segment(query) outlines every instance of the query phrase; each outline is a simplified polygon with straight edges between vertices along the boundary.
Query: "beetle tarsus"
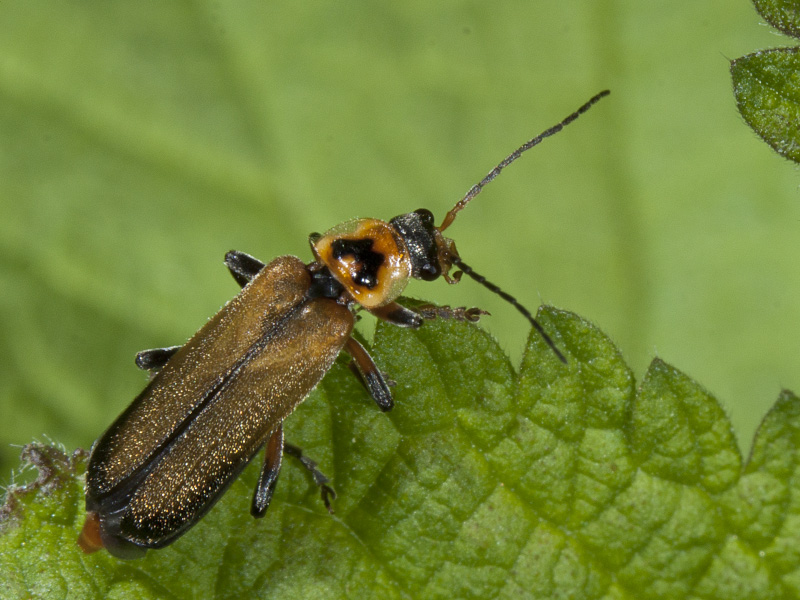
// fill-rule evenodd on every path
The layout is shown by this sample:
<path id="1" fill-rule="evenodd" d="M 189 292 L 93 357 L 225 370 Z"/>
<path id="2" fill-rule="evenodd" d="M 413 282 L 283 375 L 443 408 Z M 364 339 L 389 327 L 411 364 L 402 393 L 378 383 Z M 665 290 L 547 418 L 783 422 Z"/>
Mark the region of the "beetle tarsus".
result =
<path id="1" fill-rule="evenodd" d="M 331 501 L 336 499 L 336 493 L 331 487 L 326 484 L 320 485 L 321 497 L 326 508 L 329 514 L 333 515 L 334 511 L 332 507 Z"/>
<path id="2" fill-rule="evenodd" d="M 330 514 L 334 514 L 331 503 L 336 497 L 336 492 L 328 484 L 329 480 L 318 468 L 316 462 L 304 455 L 301 449 L 297 446 L 288 443 L 284 443 L 283 448 L 284 453 L 296 458 L 307 470 L 311 475 L 316 485 L 320 488 L 321 498 L 326 508 Z"/>

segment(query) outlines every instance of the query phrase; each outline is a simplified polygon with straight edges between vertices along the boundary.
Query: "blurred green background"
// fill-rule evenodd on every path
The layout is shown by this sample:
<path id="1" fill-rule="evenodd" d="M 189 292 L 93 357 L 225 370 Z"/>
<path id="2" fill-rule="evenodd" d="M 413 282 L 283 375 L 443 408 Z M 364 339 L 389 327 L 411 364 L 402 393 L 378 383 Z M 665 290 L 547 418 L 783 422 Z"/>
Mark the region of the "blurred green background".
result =
<path id="1" fill-rule="evenodd" d="M 760 48 L 791 43 L 764 27 L 747 0 L 688 2 L 590 1 L 416 2 L 358 2 L 0 3 L 0 482 L 7 482 L 20 444 L 47 436 L 68 446 L 88 446 L 141 389 L 147 378 L 132 365 L 139 349 L 182 343 L 238 289 L 222 264 L 223 253 L 235 247 L 266 260 L 286 252 L 310 259 L 306 236 L 354 216 L 388 217 L 426 206 L 440 218 L 465 191 L 517 145 L 567 115 L 597 91 L 610 87 L 612 95 L 558 136 L 529 153 L 487 188 L 450 228 L 465 261 L 532 307 L 544 302 L 575 311 L 597 323 L 617 342 L 640 379 L 651 357 L 660 356 L 710 388 L 729 412 L 745 450 L 755 427 L 783 386 L 800 390 L 800 277 L 796 254 L 800 216 L 798 167 L 777 156 L 745 126 L 734 107 L 727 60 Z M 470 281 L 457 285 L 414 283 L 408 294 L 452 305 L 476 305 L 493 312 L 484 323 L 517 359 L 529 327 L 513 309 Z"/>

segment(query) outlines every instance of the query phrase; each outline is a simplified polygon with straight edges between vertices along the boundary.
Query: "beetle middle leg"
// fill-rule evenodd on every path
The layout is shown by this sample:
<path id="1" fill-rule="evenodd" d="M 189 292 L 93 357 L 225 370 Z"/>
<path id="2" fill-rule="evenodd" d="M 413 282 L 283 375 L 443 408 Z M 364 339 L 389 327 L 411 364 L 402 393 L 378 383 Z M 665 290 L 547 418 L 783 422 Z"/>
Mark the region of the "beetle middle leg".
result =
<path id="1" fill-rule="evenodd" d="M 246 286 L 261 270 L 265 266 L 263 262 L 243 252 L 232 250 L 225 255 L 225 263 L 237 283 L 242 287 Z M 139 352 L 135 358 L 135 363 L 140 369 L 149 371 L 153 374 L 158 372 L 182 346 L 173 346 L 162 348 L 150 349 Z"/>
<path id="2" fill-rule="evenodd" d="M 354 338 L 350 336 L 345 345 L 345 350 L 353 359 L 348 365 L 367 390 L 380 409 L 385 412 L 391 410 L 393 406 L 393 398 L 388 384 L 366 349 Z"/>

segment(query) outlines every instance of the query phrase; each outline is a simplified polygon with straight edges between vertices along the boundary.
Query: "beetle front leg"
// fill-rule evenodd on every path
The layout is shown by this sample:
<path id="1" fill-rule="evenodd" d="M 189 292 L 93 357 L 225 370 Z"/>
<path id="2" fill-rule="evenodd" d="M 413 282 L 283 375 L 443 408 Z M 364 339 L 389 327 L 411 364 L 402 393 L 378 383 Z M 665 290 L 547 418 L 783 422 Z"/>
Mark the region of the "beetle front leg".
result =
<path id="1" fill-rule="evenodd" d="M 153 374 L 157 373 L 172 357 L 183 346 L 173 346 L 171 347 L 159 348 L 144 350 L 136 354 L 135 359 L 135 363 L 138 368 L 149 371 Z"/>
<path id="2" fill-rule="evenodd" d="M 369 309 L 370 313 L 383 320 L 390 323 L 401 327 L 415 329 L 419 328 L 423 322 L 423 318 L 419 314 L 412 310 L 404 307 L 396 302 L 392 302 L 389 304 L 381 307 Z"/>
<path id="3" fill-rule="evenodd" d="M 261 270 L 266 265 L 254 257 L 245 253 L 232 250 L 225 255 L 225 263 L 235 280 L 241 287 L 245 287 Z"/>
<path id="4" fill-rule="evenodd" d="M 419 314 L 425 320 L 446 319 L 453 319 L 461 321 L 475 322 L 479 321 L 481 316 L 490 314 L 489 312 L 475 307 L 470 308 L 464 307 L 451 308 L 450 306 L 438 306 L 431 304 L 427 304 L 418 307 Z"/>
<path id="5" fill-rule="evenodd" d="M 353 360 L 349 365 L 360 380 L 380 409 L 385 412 L 391 410 L 393 406 L 393 398 L 388 384 L 366 349 L 354 338 L 350 336 L 345 345 L 345 349 Z"/>
<path id="6" fill-rule="evenodd" d="M 436 306 L 432 304 L 421 305 L 415 311 L 404 307 L 398 303 L 394 302 L 385 306 L 373 309 L 369 309 L 372 314 L 381 319 L 398 326 L 415 329 L 420 327 L 424 320 L 445 319 L 452 319 L 473 322 L 477 322 L 482 315 L 489 315 L 490 313 L 481 309 L 462 307 L 452 308 L 448 306 Z"/>

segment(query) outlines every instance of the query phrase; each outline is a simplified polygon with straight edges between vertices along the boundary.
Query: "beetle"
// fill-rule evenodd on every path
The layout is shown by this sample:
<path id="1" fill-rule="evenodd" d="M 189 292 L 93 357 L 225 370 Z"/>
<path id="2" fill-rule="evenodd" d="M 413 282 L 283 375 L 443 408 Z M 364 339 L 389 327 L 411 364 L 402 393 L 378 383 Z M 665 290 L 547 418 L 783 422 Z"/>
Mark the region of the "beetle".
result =
<path id="1" fill-rule="evenodd" d="M 148 549 L 165 547 L 186 532 L 210 509 L 260 449 L 265 447 L 265 458 L 251 504 L 251 515 L 264 516 L 276 486 L 284 453 L 295 456 L 310 471 L 328 509 L 335 494 L 315 464 L 296 447 L 284 442 L 283 421 L 322 379 L 342 350 L 352 356 L 351 366 L 381 411 L 391 410 L 393 401 L 389 384 L 364 347 L 352 335 L 357 307 L 399 327 L 419 328 L 425 318 L 446 317 L 477 321 L 483 310 L 439 308 L 416 312 L 396 302 L 411 277 L 428 281 L 442 277 L 449 283 L 457 283 L 463 272 L 505 299 L 524 315 L 562 362 L 567 360 L 533 316 L 517 300 L 481 276 L 461 260 L 453 241 L 443 236 L 458 212 L 507 166 L 525 152 L 576 119 L 609 92 L 603 90 L 558 124 L 527 142 L 499 164 L 454 205 L 437 228 L 432 213 L 424 208 L 385 221 L 355 218 L 309 238 L 314 260 L 307 264 L 292 256 L 281 256 L 266 265 L 245 253 L 230 251 L 224 261 L 242 290 L 182 346 L 140 351 L 135 364 L 153 374 L 147 386 L 93 445 L 86 472 L 85 497 L 87 515 L 78 543 L 86 553 L 104 548 L 119 559 L 143 556 Z"/>

